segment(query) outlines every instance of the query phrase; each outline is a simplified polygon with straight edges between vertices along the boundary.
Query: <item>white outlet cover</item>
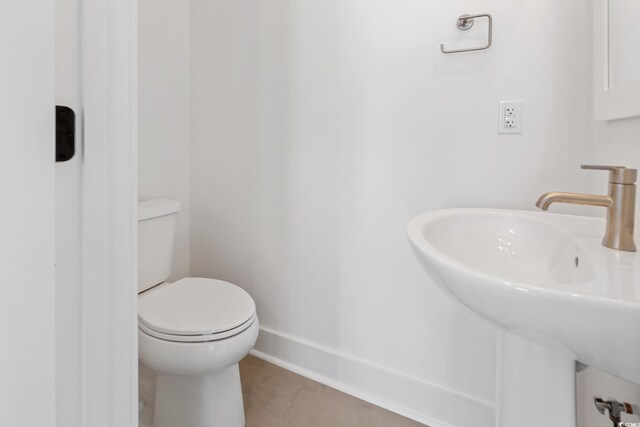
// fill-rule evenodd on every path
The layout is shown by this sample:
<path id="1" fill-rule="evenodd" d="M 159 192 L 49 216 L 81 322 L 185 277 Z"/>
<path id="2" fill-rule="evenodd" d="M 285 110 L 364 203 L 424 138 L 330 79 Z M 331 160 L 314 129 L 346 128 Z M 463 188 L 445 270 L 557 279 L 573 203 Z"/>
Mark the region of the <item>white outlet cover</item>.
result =
<path id="1" fill-rule="evenodd" d="M 499 112 L 499 134 L 521 134 L 523 130 L 523 101 L 501 101 L 499 104 L 500 107 Z"/>

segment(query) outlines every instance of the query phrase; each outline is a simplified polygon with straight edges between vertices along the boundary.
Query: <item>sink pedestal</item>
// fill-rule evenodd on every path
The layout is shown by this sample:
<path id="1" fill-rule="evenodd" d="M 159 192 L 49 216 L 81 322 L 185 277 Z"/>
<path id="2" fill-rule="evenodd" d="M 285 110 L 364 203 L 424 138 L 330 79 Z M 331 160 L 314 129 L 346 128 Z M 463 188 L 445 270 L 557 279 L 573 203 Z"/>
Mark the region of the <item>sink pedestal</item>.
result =
<path id="1" fill-rule="evenodd" d="M 602 245 L 602 236 L 606 226 L 605 219 L 514 210 L 461 208 L 429 212 L 413 219 L 406 229 L 416 253 L 432 280 L 452 297 L 482 317 L 503 329 L 503 347 L 497 401 L 501 427 L 575 427 L 575 360 L 581 360 L 611 375 L 640 385 L 640 253 L 613 250 Z"/>
<path id="2" fill-rule="evenodd" d="M 575 427 L 575 360 L 567 350 L 561 349 L 557 350 L 542 346 L 509 332 L 504 331 L 502 338 L 501 380 L 499 384 L 498 405 L 499 427 Z"/>

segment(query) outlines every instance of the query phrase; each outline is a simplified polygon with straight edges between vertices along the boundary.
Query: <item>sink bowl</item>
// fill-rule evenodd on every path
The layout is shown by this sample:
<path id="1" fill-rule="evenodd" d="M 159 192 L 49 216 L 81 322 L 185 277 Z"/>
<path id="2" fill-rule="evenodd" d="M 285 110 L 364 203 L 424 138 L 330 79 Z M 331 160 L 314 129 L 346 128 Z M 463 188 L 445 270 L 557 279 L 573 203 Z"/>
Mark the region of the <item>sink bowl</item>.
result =
<path id="1" fill-rule="evenodd" d="M 544 345 L 566 350 L 576 359 L 620 378 L 640 384 L 640 254 L 607 249 L 601 245 L 605 227 L 605 219 L 539 212 L 469 208 L 434 211 L 414 218 L 408 225 L 408 236 L 418 257 L 435 282 L 451 296 L 484 318 L 511 332 Z"/>

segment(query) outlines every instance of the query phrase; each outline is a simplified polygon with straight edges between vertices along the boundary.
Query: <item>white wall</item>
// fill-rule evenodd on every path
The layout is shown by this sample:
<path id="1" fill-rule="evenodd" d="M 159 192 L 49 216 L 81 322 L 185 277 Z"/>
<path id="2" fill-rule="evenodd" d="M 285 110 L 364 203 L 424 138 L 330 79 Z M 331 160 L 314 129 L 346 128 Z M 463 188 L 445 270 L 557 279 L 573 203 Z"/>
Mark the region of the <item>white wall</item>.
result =
<path id="1" fill-rule="evenodd" d="M 193 0 L 191 7 L 191 275 L 227 279 L 247 289 L 256 301 L 263 330 L 256 349 L 359 394 L 434 425 L 493 425 L 496 388 L 496 330 L 450 300 L 427 277 L 412 254 L 404 232 L 406 222 L 421 212 L 455 206 L 492 206 L 530 209 L 540 192 L 558 189 L 583 191 L 589 187 L 578 165 L 588 159 L 590 106 L 588 1 L 537 1 L 333 0 L 320 2 L 308 0 Z M 457 15 L 474 12 L 493 13 L 496 44 L 487 52 L 447 57 L 439 52 L 438 44 L 482 43 L 484 25 L 478 22 L 475 34 L 463 34 L 454 27 Z M 497 135 L 499 100 L 525 100 L 524 135 Z"/>
<path id="2" fill-rule="evenodd" d="M 590 130 L 589 159 L 592 163 L 629 166 L 628 167 L 640 168 L 640 117 L 621 120 L 603 121 L 596 121 L 591 113 L 589 122 Z M 628 33 L 624 33 L 623 22 L 618 22 L 617 34 L 617 46 L 612 46 L 616 59 L 620 61 L 614 71 L 629 78 L 633 78 L 638 72 L 635 62 L 638 58 L 633 54 L 638 47 L 630 45 L 632 39 Z M 593 190 L 603 193 L 607 192 L 608 176 L 606 172 L 591 174 L 591 181 Z M 633 17 L 633 13 L 627 13 L 627 18 L 622 18 L 620 10 L 616 9 L 617 19 L 625 19 Z M 593 22 L 593 9 L 595 2 L 590 2 L 590 11 L 589 24 Z M 628 12 L 632 11 L 630 4 L 622 3 L 616 5 L 622 8 L 627 6 Z M 589 38 L 590 52 L 593 61 L 592 45 L 593 44 L 591 33 Z M 620 58 L 620 45 L 628 58 Z M 590 68 L 590 82 L 593 78 L 594 64 Z M 593 93 L 590 100 L 593 109 Z M 640 197 L 637 204 L 640 208 Z M 610 6 L 615 8 L 616 4 Z"/>
<path id="3" fill-rule="evenodd" d="M 190 137 L 189 120 L 189 2 L 170 0 L 139 0 L 138 71 L 139 128 L 138 133 L 139 155 L 139 199 L 144 200 L 154 198 L 167 198 L 180 201 L 182 208 L 178 218 L 176 235 L 173 274 L 170 280 L 175 280 L 189 275 L 189 141 Z"/>
<path id="4" fill-rule="evenodd" d="M 599 414 L 593 402 L 593 396 L 599 396 L 605 399 L 615 399 L 622 402 L 628 402 L 636 405 L 640 404 L 640 386 L 619 379 L 606 374 L 595 368 L 590 367 L 577 374 L 577 423 L 578 427 L 610 427 L 612 423 L 607 416 Z M 632 415 L 626 414 L 622 414 L 622 422 L 636 423 L 640 422 L 640 416 L 637 414 Z"/>
<path id="5" fill-rule="evenodd" d="M 592 136 L 590 150 L 590 158 L 592 162 L 600 164 L 622 165 L 640 169 L 640 118 L 631 118 L 631 119 L 603 122 L 592 121 L 591 126 L 591 130 Z M 591 180 L 595 191 L 603 193 L 607 192 L 608 176 L 606 172 L 594 174 Z M 640 197 L 637 205 L 640 209 Z"/>
<path id="6" fill-rule="evenodd" d="M 138 196 L 140 200 L 156 198 L 168 198 L 181 202 L 181 210 L 178 216 L 171 282 L 190 275 L 189 223 L 190 197 L 189 191 L 190 131 L 190 5 L 189 1 L 161 0 L 138 0 Z M 140 416 L 140 426 L 149 425 L 154 403 L 155 377 L 150 371 L 139 366 L 139 397 L 148 404 Z"/>

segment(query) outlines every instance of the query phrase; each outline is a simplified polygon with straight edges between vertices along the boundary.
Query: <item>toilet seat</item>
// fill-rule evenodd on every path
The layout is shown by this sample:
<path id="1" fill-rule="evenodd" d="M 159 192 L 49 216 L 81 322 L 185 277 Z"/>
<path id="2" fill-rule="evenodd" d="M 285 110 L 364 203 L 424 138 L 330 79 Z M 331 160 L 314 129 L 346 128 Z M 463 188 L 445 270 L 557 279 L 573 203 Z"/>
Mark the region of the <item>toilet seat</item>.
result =
<path id="1" fill-rule="evenodd" d="M 185 278 L 140 296 L 138 310 L 139 328 L 148 335 L 165 340 L 179 342 L 202 342 L 224 339 L 240 333 L 252 325 L 256 318 L 255 303 L 248 293 L 236 285 L 216 279 L 196 278 Z"/>
<path id="2" fill-rule="evenodd" d="M 232 337 L 248 329 L 254 322 L 258 315 L 254 314 L 245 324 L 233 329 L 215 334 L 189 335 L 182 335 L 168 334 L 157 331 L 150 328 L 139 322 L 139 329 L 146 334 L 155 338 L 167 341 L 191 343 L 207 342 L 220 340 Z"/>

